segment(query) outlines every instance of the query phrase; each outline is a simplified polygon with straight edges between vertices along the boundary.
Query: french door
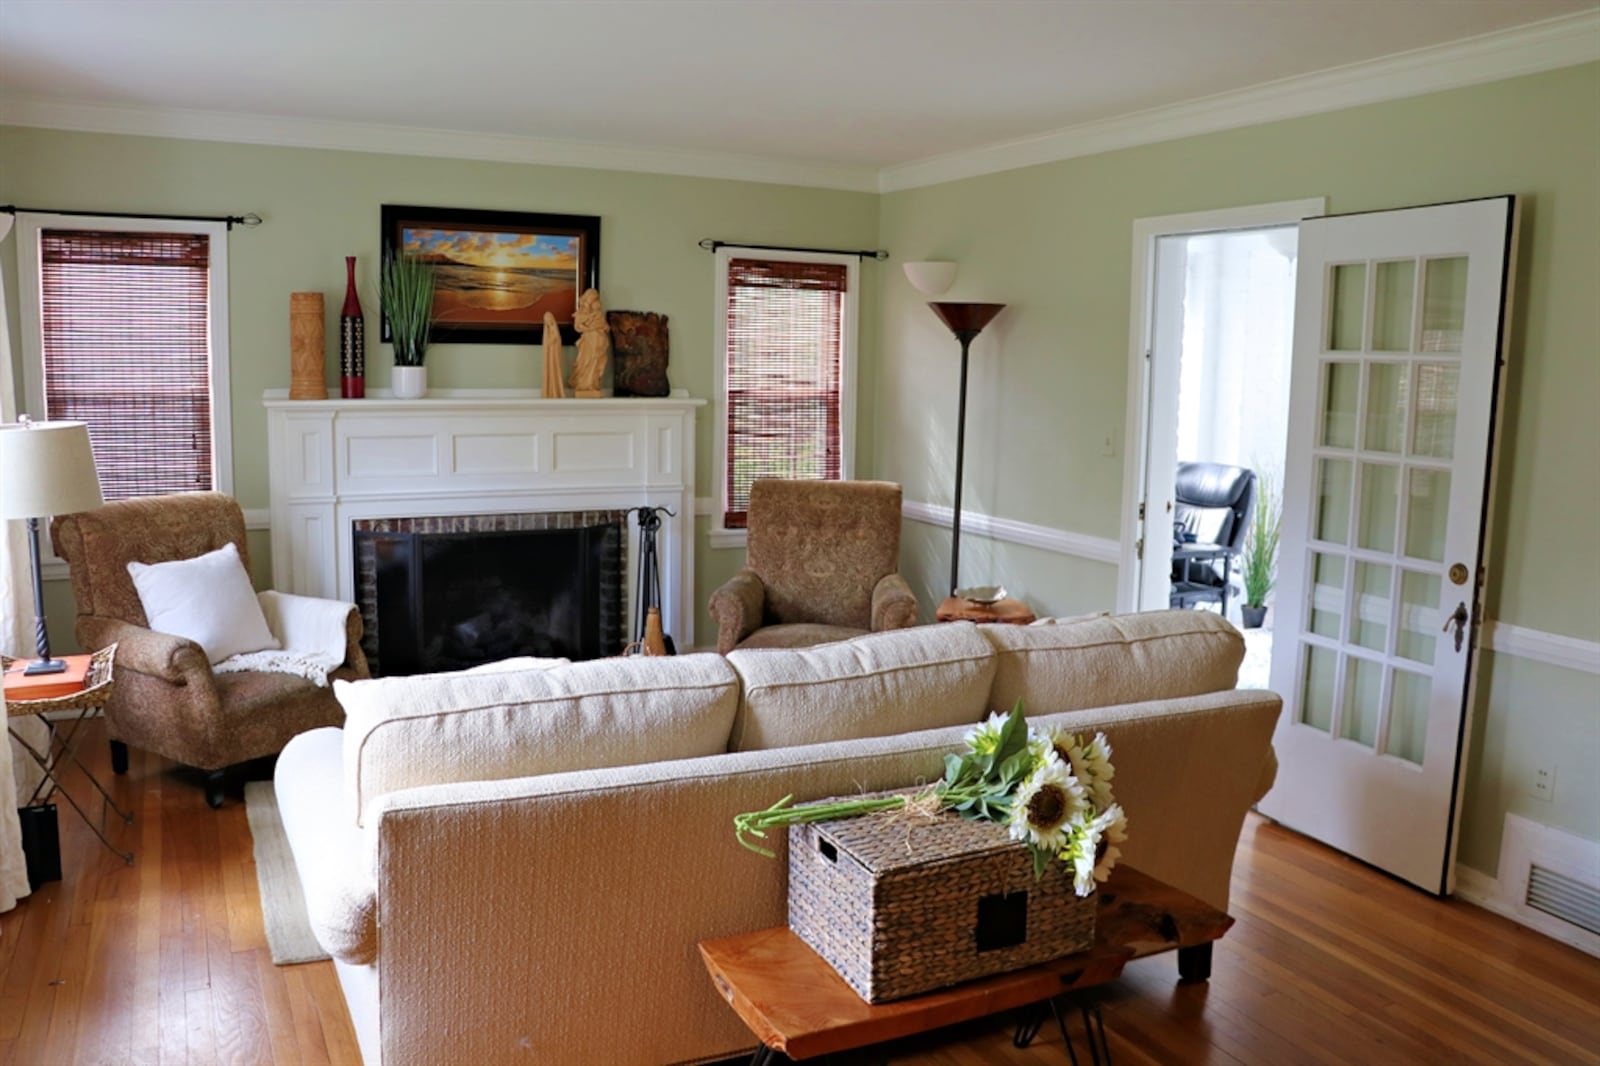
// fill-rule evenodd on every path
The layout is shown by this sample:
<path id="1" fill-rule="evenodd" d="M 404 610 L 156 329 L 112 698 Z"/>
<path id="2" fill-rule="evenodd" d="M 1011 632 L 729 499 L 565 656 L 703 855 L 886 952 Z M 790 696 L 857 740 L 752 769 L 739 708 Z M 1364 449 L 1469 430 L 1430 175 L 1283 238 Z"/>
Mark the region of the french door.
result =
<path id="1" fill-rule="evenodd" d="M 1272 686 L 1286 701 L 1274 742 L 1280 764 L 1276 785 L 1259 806 L 1264 814 L 1436 894 L 1451 892 L 1483 567 L 1484 531 L 1516 215 L 1514 197 L 1306 220 L 1301 224 L 1281 557 L 1275 613 Z"/>

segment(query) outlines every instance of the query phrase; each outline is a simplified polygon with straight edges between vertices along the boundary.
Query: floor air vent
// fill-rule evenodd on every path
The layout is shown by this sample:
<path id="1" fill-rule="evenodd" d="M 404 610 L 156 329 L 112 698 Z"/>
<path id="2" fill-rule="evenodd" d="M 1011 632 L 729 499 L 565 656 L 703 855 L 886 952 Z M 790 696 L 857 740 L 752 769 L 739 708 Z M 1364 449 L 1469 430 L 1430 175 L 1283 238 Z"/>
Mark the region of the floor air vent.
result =
<path id="1" fill-rule="evenodd" d="M 1600 934 L 1600 889 L 1535 863 L 1531 865 L 1525 901 L 1528 906 L 1563 920 L 1595 934 Z"/>
<path id="2" fill-rule="evenodd" d="M 1468 875 L 1461 883 L 1465 898 L 1600 959 L 1600 840 L 1589 839 L 1509 812 L 1505 817 L 1497 878 L 1485 880 L 1479 892 L 1468 887 L 1477 873 L 1466 866 L 1457 868 Z"/>

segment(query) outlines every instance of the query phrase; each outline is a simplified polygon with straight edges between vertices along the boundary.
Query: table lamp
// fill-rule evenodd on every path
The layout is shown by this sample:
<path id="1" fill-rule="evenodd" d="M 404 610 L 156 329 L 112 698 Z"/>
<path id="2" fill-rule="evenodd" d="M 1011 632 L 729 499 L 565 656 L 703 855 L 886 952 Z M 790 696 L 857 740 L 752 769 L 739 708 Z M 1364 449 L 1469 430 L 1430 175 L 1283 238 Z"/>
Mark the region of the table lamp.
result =
<path id="1" fill-rule="evenodd" d="M 86 423 L 66 421 L 31 422 L 24 417 L 20 423 L 0 425 L 0 519 L 26 519 L 28 523 L 37 659 L 24 668 L 27 675 L 58 673 L 67 669 L 64 661 L 51 658 L 43 600 L 38 536 L 39 518 L 74 513 L 99 507 L 103 502 Z"/>
<path id="2" fill-rule="evenodd" d="M 968 355 L 970 343 L 1006 305 L 995 303 L 952 302 L 933 302 L 928 304 L 951 330 L 961 344 L 961 364 L 959 394 L 957 447 L 955 465 L 950 584 L 950 595 L 958 588 L 959 548 L 962 514 L 962 477 L 964 457 L 964 429 L 968 371 Z"/>

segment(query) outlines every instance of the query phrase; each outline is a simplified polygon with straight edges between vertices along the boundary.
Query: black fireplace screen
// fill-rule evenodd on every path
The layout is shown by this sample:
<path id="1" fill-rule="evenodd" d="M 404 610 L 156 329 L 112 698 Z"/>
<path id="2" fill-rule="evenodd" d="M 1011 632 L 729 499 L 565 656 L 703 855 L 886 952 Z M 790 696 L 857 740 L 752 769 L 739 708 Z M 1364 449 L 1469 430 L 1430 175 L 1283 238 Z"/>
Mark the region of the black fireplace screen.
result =
<path id="1" fill-rule="evenodd" d="M 372 565 L 375 580 L 366 584 L 376 603 L 362 605 L 368 618 L 368 652 L 375 675 L 388 676 L 455 670 L 520 655 L 590 659 L 619 653 L 622 640 L 622 606 L 619 593 L 623 538 L 620 522 L 578 528 L 475 532 L 355 531 L 356 566 Z"/>

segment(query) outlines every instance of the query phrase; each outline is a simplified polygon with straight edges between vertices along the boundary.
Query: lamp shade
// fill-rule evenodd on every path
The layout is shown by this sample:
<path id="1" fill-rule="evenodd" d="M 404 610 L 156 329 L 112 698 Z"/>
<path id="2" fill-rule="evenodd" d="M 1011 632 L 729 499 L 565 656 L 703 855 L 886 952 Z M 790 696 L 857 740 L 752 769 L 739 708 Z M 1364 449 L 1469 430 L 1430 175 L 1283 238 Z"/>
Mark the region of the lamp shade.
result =
<path id="1" fill-rule="evenodd" d="M 86 423 L 59 421 L 0 425 L 0 518 L 39 518 L 89 510 L 100 506 L 103 502 Z"/>
<path id="2" fill-rule="evenodd" d="M 955 302 L 933 302 L 929 305 L 946 325 L 959 337 L 963 333 L 969 333 L 974 336 L 981 332 L 1007 305 L 996 303 Z"/>
<path id="3" fill-rule="evenodd" d="M 957 264 L 951 261 L 916 261 L 903 263 L 903 270 L 909 282 L 922 293 L 931 296 L 941 295 L 949 290 L 956 276 Z"/>

